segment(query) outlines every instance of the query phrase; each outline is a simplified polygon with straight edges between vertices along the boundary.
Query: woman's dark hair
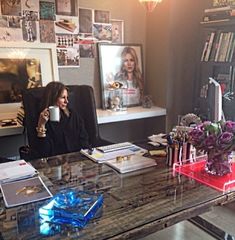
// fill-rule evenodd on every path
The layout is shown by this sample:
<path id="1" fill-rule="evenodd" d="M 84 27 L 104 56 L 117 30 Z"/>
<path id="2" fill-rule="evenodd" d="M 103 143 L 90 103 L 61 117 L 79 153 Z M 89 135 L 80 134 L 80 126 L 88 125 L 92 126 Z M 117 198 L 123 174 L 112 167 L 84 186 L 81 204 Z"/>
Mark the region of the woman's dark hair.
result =
<path id="1" fill-rule="evenodd" d="M 42 100 L 41 105 L 41 110 L 42 110 L 49 107 L 50 106 L 56 105 L 57 100 L 61 95 L 64 90 L 67 90 L 66 86 L 63 83 L 55 81 L 56 82 L 52 82 L 48 83 L 45 89 Z"/>

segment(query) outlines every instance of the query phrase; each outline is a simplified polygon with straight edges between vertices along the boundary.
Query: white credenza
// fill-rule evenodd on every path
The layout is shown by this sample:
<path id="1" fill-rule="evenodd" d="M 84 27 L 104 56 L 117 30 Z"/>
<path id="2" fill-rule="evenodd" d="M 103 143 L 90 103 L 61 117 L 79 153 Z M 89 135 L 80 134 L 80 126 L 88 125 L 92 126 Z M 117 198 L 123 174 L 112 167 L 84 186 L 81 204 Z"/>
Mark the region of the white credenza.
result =
<path id="1" fill-rule="evenodd" d="M 98 124 L 102 124 L 116 122 L 134 120 L 148 118 L 152 117 L 165 116 L 166 114 L 166 109 L 155 106 L 154 106 L 151 108 L 145 108 L 138 106 L 137 107 L 133 107 L 129 108 L 128 107 L 126 111 L 116 111 L 97 109 Z"/>

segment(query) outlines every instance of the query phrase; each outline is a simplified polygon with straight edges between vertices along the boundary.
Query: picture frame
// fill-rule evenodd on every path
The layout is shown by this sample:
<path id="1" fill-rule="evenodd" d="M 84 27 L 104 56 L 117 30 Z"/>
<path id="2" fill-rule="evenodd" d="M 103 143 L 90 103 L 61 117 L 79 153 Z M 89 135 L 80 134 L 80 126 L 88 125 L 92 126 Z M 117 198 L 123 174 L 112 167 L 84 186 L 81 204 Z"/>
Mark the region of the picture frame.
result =
<path id="1" fill-rule="evenodd" d="M 143 96 L 144 90 L 144 80 L 142 44 L 118 44 L 98 43 L 99 68 L 100 72 L 100 78 L 102 98 L 102 108 L 105 109 L 121 110 L 127 107 L 137 106 L 141 104 L 141 100 Z M 122 104 L 121 106 L 117 106 L 113 105 L 112 100 L 112 96 L 115 91 L 119 92 L 121 95 L 120 99 L 119 99 Z"/>
<path id="2" fill-rule="evenodd" d="M 94 10 L 94 23 L 106 23 L 106 24 L 110 23 L 110 12 L 105 10 Z"/>
<path id="3" fill-rule="evenodd" d="M 112 25 L 112 43 L 124 43 L 124 21 L 122 20 L 115 19 L 111 19 L 110 22 Z"/>
<path id="4" fill-rule="evenodd" d="M 1 44 L 0 53 L 1 59 L 38 59 L 40 62 L 40 66 L 42 86 L 44 86 L 48 83 L 52 81 L 59 81 L 59 76 L 57 62 L 56 53 L 56 49 L 55 44 L 41 43 L 40 44 L 36 43 L 13 42 L 5 42 Z M 13 112 L 17 112 L 17 110 L 20 106 L 20 102 L 0 103 L 0 112 L 4 112 L 6 108 Z"/>
<path id="5" fill-rule="evenodd" d="M 56 0 L 56 14 L 59 15 L 76 16 L 77 16 L 78 11 L 77 10 L 78 6 L 77 8 L 77 0 Z"/>

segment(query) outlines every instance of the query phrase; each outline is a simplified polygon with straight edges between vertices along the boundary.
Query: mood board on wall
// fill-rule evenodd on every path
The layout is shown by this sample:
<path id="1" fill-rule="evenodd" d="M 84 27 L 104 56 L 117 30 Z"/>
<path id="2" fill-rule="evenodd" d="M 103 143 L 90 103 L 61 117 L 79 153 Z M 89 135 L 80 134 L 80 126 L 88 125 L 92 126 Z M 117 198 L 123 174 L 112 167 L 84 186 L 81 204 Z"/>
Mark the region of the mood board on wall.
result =
<path id="1" fill-rule="evenodd" d="M 124 20 L 112 19 L 110 11 L 101 9 L 82 8 L 79 4 L 79 0 L 45 0 L 41 1 L 37 0 L 0 0 L 0 42 L 32 42 L 40 44 L 41 43 L 55 43 L 57 55 L 58 67 L 65 68 L 71 67 L 75 68 L 80 66 L 80 58 L 94 58 L 96 54 L 96 50 L 95 46 L 97 42 L 118 43 L 124 43 Z"/>

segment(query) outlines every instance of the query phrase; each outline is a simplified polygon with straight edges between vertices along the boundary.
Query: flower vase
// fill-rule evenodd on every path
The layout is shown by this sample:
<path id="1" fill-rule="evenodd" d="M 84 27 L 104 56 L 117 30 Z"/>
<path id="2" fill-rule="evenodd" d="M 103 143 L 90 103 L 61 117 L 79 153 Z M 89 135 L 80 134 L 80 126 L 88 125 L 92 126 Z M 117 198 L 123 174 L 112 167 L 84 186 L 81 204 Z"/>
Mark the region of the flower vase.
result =
<path id="1" fill-rule="evenodd" d="M 208 157 L 207 161 L 205 165 L 205 171 L 210 174 L 213 175 L 219 176 L 223 176 L 229 173 L 231 173 L 232 169 L 232 161 L 231 152 L 224 151 L 220 152 L 219 152 L 215 150 L 210 150 L 208 153 Z"/>

